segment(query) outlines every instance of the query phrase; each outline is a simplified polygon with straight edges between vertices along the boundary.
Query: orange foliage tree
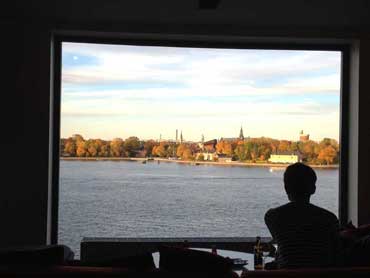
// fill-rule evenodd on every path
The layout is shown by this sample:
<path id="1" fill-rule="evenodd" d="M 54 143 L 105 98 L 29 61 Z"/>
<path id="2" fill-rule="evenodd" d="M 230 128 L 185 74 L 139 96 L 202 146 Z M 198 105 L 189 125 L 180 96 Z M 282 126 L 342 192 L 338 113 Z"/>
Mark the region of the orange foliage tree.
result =
<path id="1" fill-rule="evenodd" d="M 338 154 L 334 147 L 330 145 L 327 146 L 320 150 L 318 157 L 318 160 L 321 161 L 325 162 L 327 164 L 332 164 L 336 158 Z"/>

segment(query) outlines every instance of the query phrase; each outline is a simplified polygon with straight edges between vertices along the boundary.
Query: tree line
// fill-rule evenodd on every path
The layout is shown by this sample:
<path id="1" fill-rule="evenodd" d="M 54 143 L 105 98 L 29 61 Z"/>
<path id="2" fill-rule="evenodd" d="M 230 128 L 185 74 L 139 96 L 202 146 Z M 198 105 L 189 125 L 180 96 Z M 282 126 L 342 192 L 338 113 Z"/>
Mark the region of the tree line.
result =
<path id="1" fill-rule="evenodd" d="M 304 142 L 300 141 L 279 140 L 262 137 L 260 138 L 249 138 L 244 140 L 240 140 L 232 142 L 223 140 L 218 141 L 216 148 L 217 153 L 222 153 L 232 157 L 233 160 L 257 162 L 259 161 L 264 162 L 268 160 L 272 154 L 296 154 L 300 155 L 303 161 L 312 164 L 337 164 L 339 161 L 339 150 L 340 152 L 339 144 L 335 139 L 325 138 L 319 142 L 309 140 Z"/>
<path id="2" fill-rule="evenodd" d="M 137 137 L 130 137 L 124 140 L 120 138 L 116 138 L 112 140 L 92 139 L 85 140 L 81 135 L 75 135 L 72 137 L 61 139 L 60 144 L 61 156 L 66 157 L 147 157 L 176 158 L 186 160 L 204 160 L 203 152 L 215 152 L 220 155 L 228 156 L 232 160 L 246 162 L 266 162 L 272 154 L 287 153 L 299 153 L 304 161 L 311 164 L 337 164 L 339 161 L 339 145 L 337 141 L 329 138 L 325 138 L 319 142 L 309 140 L 305 142 L 300 141 L 278 140 L 264 137 L 258 138 L 247 138 L 243 140 L 238 139 L 232 140 L 219 140 L 215 146 L 207 147 L 206 150 L 198 143 L 178 143 L 167 141 L 141 140 Z"/>

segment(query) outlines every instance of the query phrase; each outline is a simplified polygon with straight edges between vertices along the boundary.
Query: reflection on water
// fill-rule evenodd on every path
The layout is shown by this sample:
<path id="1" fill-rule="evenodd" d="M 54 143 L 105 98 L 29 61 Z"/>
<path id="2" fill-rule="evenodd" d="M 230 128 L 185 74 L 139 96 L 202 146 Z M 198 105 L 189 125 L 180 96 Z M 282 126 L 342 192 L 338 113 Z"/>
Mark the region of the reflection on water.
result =
<path id="1" fill-rule="evenodd" d="M 209 165 L 196 166 L 173 163 L 159 163 L 152 162 L 144 163 L 121 161 L 61 161 L 60 176 L 59 235 L 59 243 L 66 244 L 79 253 L 79 245 L 82 237 L 175 237 L 262 236 L 270 236 L 263 220 L 266 209 L 288 202 L 283 189 L 282 177 L 284 169 L 256 167 L 225 167 Z M 314 204 L 322 206 L 337 214 L 338 210 L 338 169 L 315 170 L 318 176 L 317 191 L 312 200 Z"/>

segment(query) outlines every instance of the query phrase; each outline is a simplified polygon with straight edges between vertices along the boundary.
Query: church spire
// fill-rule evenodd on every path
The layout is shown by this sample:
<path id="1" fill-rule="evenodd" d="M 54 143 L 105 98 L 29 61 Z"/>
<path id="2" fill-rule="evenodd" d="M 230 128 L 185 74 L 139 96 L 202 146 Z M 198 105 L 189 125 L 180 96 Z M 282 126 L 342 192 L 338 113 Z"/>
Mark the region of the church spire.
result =
<path id="1" fill-rule="evenodd" d="M 243 130 L 242 125 L 240 129 L 239 139 L 244 140 Z"/>

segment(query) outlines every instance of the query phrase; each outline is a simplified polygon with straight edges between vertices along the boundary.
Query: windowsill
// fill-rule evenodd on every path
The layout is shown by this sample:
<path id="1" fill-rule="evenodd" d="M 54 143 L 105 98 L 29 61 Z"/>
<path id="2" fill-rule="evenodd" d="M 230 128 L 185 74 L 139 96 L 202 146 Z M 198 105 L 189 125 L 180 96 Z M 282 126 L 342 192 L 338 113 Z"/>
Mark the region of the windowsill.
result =
<path id="1" fill-rule="evenodd" d="M 81 242 L 81 260 L 90 260 L 113 257 L 117 254 L 121 256 L 127 256 L 146 253 L 155 253 L 160 245 L 184 246 L 195 248 L 211 248 L 214 246 L 218 249 L 241 252 L 245 252 L 249 253 L 253 252 L 253 248 L 256 238 L 254 237 L 198 237 L 158 238 L 121 238 L 85 237 Z M 266 243 L 272 240 L 270 237 L 262 237 L 262 243 Z"/>

